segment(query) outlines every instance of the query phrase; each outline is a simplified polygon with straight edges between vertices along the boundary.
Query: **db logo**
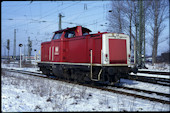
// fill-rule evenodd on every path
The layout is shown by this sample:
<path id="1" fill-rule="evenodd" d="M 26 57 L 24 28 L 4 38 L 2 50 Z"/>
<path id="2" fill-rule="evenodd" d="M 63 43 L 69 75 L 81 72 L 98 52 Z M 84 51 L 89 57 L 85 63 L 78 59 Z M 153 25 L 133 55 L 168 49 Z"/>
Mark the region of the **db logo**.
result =
<path id="1" fill-rule="evenodd" d="M 54 52 L 55 55 L 59 55 L 59 47 L 55 47 L 55 54 Z"/>

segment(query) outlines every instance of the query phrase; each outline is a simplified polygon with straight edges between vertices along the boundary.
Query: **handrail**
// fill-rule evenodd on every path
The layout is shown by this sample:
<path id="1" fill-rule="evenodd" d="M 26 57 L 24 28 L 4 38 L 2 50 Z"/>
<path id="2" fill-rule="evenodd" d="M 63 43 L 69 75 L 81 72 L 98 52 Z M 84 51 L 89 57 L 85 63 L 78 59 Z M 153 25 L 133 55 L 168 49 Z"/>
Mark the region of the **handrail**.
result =
<path id="1" fill-rule="evenodd" d="M 93 79 L 92 64 L 93 65 L 92 63 L 93 59 L 91 58 L 93 58 L 92 54 L 92 50 L 90 50 L 90 63 L 91 67 L 90 72 L 91 80 L 96 81 L 100 81 L 100 76 L 102 72 L 102 67 L 100 70 L 98 74 L 98 78 L 97 79 Z M 102 50 L 101 51 L 102 53 Z M 102 54 L 101 53 L 101 55 L 102 55 Z M 102 63 L 102 62 L 101 61 L 101 63 Z"/>

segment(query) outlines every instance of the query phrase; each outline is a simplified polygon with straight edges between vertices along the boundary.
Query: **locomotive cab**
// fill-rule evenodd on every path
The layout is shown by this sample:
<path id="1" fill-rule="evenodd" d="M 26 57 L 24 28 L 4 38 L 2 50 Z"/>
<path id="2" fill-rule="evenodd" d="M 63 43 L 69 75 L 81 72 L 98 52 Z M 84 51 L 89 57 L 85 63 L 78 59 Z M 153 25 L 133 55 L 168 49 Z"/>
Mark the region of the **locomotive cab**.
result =
<path id="1" fill-rule="evenodd" d="M 78 27 L 68 28 L 67 29 L 54 32 L 54 34 L 52 38 L 52 40 L 54 40 L 62 38 L 71 38 L 80 36 L 89 35 L 89 31 L 90 32 L 92 31 L 88 29 L 80 26 L 76 26 Z M 63 34 L 65 35 L 62 35 Z"/>

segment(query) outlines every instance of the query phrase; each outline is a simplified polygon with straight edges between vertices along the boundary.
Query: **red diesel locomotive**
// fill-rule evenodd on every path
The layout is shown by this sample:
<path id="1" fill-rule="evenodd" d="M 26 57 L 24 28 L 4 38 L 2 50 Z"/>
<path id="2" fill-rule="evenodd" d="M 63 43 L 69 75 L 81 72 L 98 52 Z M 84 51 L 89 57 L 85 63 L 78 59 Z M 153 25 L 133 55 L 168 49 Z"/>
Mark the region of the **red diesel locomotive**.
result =
<path id="1" fill-rule="evenodd" d="M 116 82 L 123 76 L 127 76 L 132 70 L 130 66 L 130 47 L 129 36 L 124 34 L 112 33 L 103 32 L 101 33 L 99 32 L 95 34 L 89 34 L 90 30 L 81 26 L 77 26 L 72 28 L 68 28 L 54 32 L 52 39 L 48 42 L 43 42 L 41 45 L 41 60 L 38 64 L 38 66 L 43 73 L 47 75 L 52 75 L 66 79 L 70 79 L 80 81 L 80 82 L 85 81 L 91 81 L 110 82 L 108 83 Z"/>

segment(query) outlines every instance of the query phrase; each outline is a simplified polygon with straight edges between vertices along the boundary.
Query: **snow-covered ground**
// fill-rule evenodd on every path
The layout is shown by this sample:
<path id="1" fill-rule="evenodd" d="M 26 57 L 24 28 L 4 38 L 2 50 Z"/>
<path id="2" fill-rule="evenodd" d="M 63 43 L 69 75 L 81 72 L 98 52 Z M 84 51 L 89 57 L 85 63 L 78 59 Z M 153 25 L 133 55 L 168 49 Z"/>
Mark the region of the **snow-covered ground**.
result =
<path id="1" fill-rule="evenodd" d="M 170 105 L 153 102 L 146 100 L 140 99 L 133 97 L 112 93 L 91 88 L 78 85 L 74 85 L 72 84 L 54 80 L 45 79 L 37 77 L 32 77 L 25 75 L 1 71 L 1 86 L 2 90 L 1 95 L 1 104 L 2 102 L 1 108 L 2 112 L 21 112 L 48 111 L 104 111 L 170 111 Z M 149 90 L 157 91 L 165 93 L 169 93 L 169 87 L 162 86 L 145 83 L 140 82 L 121 79 L 121 81 L 125 86 L 139 88 Z M 9 68 L 18 69 L 18 67 L 13 67 L 13 64 L 5 65 L 7 64 L 1 64 L 1 67 Z M 33 68 L 20 68 L 28 71 L 36 71 L 39 69 L 35 67 Z"/>
<path id="2" fill-rule="evenodd" d="M 146 64 L 146 67 L 149 69 L 138 69 L 141 70 L 156 71 L 160 71 L 165 72 L 170 72 L 170 64 L 164 63 L 157 63 L 154 65 L 150 64 L 152 63 L 147 63 L 149 64 Z"/>
<path id="3" fill-rule="evenodd" d="M 158 63 L 153 66 L 152 65 L 151 63 L 147 64 L 146 63 L 146 67 L 149 69 L 139 69 L 139 71 L 153 71 L 166 72 L 170 72 L 170 64 L 162 63 Z M 141 73 L 133 74 L 135 73 L 129 73 L 132 75 L 142 76 L 155 77 L 163 78 L 170 79 L 170 76 L 164 75 L 149 74 Z"/>

